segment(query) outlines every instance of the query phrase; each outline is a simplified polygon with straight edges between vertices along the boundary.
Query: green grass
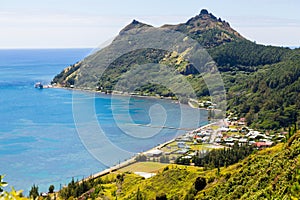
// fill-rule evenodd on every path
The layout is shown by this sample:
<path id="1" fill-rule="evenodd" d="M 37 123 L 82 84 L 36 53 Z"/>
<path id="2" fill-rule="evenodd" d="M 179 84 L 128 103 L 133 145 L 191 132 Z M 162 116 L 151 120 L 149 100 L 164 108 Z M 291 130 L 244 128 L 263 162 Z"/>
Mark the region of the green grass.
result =
<path id="1" fill-rule="evenodd" d="M 201 151 L 202 150 L 207 150 L 212 149 L 206 144 L 195 144 L 197 145 L 192 144 L 191 146 L 191 150 L 195 151 L 196 150 L 200 151 L 199 150 Z"/>
<path id="2" fill-rule="evenodd" d="M 117 171 L 124 172 L 144 172 L 153 173 L 157 172 L 167 166 L 169 164 L 165 164 L 156 162 L 138 162 L 123 168 Z"/>
<path id="3" fill-rule="evenodd" d="M 216 125 L 211 125 L 210 128 L 213 128 L 211 129 L 216 130 L 220 128 L 220 126 Z"/>

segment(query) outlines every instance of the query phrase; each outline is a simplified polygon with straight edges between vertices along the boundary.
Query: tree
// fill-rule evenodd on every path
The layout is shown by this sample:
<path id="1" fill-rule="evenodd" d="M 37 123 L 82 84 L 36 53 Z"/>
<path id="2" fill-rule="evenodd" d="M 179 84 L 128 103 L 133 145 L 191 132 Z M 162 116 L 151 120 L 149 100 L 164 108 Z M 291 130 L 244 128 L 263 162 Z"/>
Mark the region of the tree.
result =
<path id="1" fill-rule="evenodd" d="M 49 188 L 49 193 L 53 193 L 55 188 L 54 185 L 50 185 Z"/>
<path id="2" fill-rule="evenodd" d="M 3 200 L 1 199 L 17 200 L 27 200 L 27 198 L 23 197 L 22 190 L 18 191 L 15 190 L 14 187 L 12 187 L 10 192 L 5 191 L 3 195 L 0 195 L 1 197 L 0 199 Z"/>
<path id="3" fill-rule="evenodd" d="M 120 180 L 118 181 L 122 183 L 124 180 L 124 174 L 118 174 L 116 178 L 118 179 L 116 180 Z"/>
<path id="4" fill-rule="evenodd" d="M 29 193 L 29 196 L 35 200 L 39 195 L 38 188 L 39 187 L 34 185 L 36 184 L 34 184 L 31 189 Z"/>
<path id="5" fill-rule="evenodd" d="M 156 196 L 156 200 L 167 200 L 167 197 L 165 193 L 160 193 Z"/>
<path id="6" fill-rule="evenodd" d="M 139 188 L 138 189 L 136 195 L 136 200 L 142 200 L 146 199 L 143 195 Z"/>
<path id="7" fill-rule="evenodd" d="M 139 155 L 135 158 L 135 161 L 140 162 L 147 161 L 147 156 L 143 154 Z"/>
<path id="8" fill-rule="evenodd" d="M 194 185 L 195 189 L 198 191 L 199 191 L 205 188 L 207 183 L 206 184 L 206 179 L 203 177 L 197 177 L 195 182 Z"/>
<path id="9" fill-rule="evenodd" d="M 163 163 L 169 163 L 169 157 L 167 156 L 161 156 L 160 158 L 160 162 Z"/>
<path id="10" fill-rule="evenodd" d="M 3 187 L 6 187 L 7 185 L 7 183 L 3 181 L 4 175 L 0 175 L 0 193 L 3 192 Z"/>

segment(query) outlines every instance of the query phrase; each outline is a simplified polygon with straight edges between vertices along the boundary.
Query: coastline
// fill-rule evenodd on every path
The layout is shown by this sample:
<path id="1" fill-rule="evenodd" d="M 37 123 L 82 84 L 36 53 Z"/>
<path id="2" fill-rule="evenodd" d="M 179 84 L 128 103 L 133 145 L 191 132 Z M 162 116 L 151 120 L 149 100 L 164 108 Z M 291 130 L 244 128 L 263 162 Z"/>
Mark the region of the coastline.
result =
<path id="1" fill-rule="evenodd" d="M 124 161 L 116 165 L 110 167 L 106 169 L 91 175 L 91 176 L 85 178 L 82 180 L 86 181 L 94 179 L 99 178 L 106 175 L 121 169 L 125 167 L 129 166 L 139 161 L 134 160 L 136 159 L 136 157 L 142 154 L 146 154 L 154 150 L 160 149 L 169 144 L 175 141 L 180 136 L 178 136 L 174 138 L 161 144 L 159 144 L 156 146 L 150 149 L 143 152 L 139 153 L 136 155 L 127 160 Z M 191 131 L 188 132 L 191 132 L 198 131 L 209 127 L 218 123 L 219 122 L 213 122 L 208 124 L 207 124 Z M 81 181 L 77 182 L 79 183 L 83 182 Z"/>
<path id="2" fill-rule="evenodd" d="M 123 168 L 128 166 L 137 162 L 135 159 L 136 159 L 136 157 L 142 154 L 147 154 L 145 153 L 150 152 L 153 150 L 159 149 L 175 141 L 177 139 L 175 138 L 174 138 L 162 144 L 160 144 L 150 149 L 143 152 L 139 153 L 136 155 L 127 160 L 124 161 L 116 165 L 110 167 L 106 169 L 91 175 L 91 176 L 85 178 L 82 180 L 87 181 L 93 179 L 95 179 L 103 176 L 116 171 Z M 83 181 L 79 181 L 80 184 Z"/>
<path id="3" fill-rule="evenodd" d="M 86 181 L 98 178 L 106 175 L 138 162 L 138 161 L 135 160 L 137 156 L 144 154 L 146 154 L 154 150 L 160 149 L 169 144 L 174 142 L 179 137 L 183 135 L 179 135 L 172 139 L 161 144 L 159 144 L 152 148 L 139 153 L 128 159 L 123 161 L 116 165 L 110 167 L 99 172 L 97 172 L 87 177 L 82 180 L 78 181 L 79 185 L 82 181 Z M 56 89 L 67 89 L 65 90 L 84 92 L 92 94 L 99 94 L 111 96 L 114 95 L 128 97 L 152 99 L 168 100 L 172 103 L 182 104 L 188 106 L 193 109 L 205 110 L 207 111 L 209 110 L 205 108 L 201 108 L 194 106 L 189 100 L 186 104 L 184 103 L 180 103 L 179 100 L 175 100 L 168 97 L 148 96 L 132 94 L 127 93 L 119 92 L 116 91 L 111 93 L 107 93 L 90 89 L 82 88 L 60 87 L 62 86 L 54 86 L 51 88 Z M 184 134 L 193 132 L 208 128 L 209 127 L 218 123 L 219 122 L 212 122 L 205 125 L 199 127 L 193 130 L 188 131 Z"/>
<path id="4" fill-rule="evenodd" d="M 186 105 L 194 109 L 197 109 L 204 110 L 208 111 L 210 109 L 205 108 L 197 107 L 190 103 L 190 101 L 189 101 L 186 103 L 182 103 L 178 100 L 172 99 L 169 97 L 165 97 L 159 96 L 161 97 L 155 96 L 150 96 L 133 94 L 125 93 L 117 91 L 113 91 L 112 93 L 107 93 L 90 89 L 80 88 L 76 88 L 57 86 L 58 85 L 54 86 L 50 89 L 64 89 L 72 91 L 76 91 L 89 93 L 106 95 L 111 96 L 115 95 L 118 96 L 130 97 L 139 98 L 149 99 L 166 100 L 171 102 L 172 103 L 181 104 Z"/>

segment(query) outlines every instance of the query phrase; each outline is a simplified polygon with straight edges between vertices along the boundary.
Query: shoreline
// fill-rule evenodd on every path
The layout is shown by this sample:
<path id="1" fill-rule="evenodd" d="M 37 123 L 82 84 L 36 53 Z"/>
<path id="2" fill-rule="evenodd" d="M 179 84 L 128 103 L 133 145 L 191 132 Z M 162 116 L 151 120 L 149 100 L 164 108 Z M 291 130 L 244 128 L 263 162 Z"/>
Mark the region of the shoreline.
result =
<path id="1" fill-rule="evenodd" d="M 208 124 L 204 125 L 192 130 L 188 131 L 181 135 L 178 135 L 174 138 L 161 144 L 159 144 L 143 152 L 138 153 L 133 156 L 130 158 L 121 162 L 120 163 L 103 170 L 99 172 L 97 172 L 87 177 L 82 180 L 78 181 L 79 185 L 83 181 L 87 181 L 102 177 L 106 175 L 133 164 L 137 162 L 136 157 L 140 155 L 145 154 L 154 150 L 160 149 L 169 144 L 175 141 L 178 137 L 183 135 L 187 133 L 190 133 L 204 129 L 213 125 L 217 124 L 219 122 L 209 122 L 208 120 Z M 67 89 L 65 90 L 84 92 L 92 94 L 99 94 L 113 96 L 111 95 L 116 95 L 118 96 L 140 98 L 149 99 L 166 100 L 171 102 L 169 103 L 173 103 L 182 104 L 188 106 L 193 109 L 196 109 L 208 111 L 210 109 L 195 107 L 191 102 L 190 104 L 190 99 L 186 104 L 184 103 L 180 103 L 179 100 L 175 100 L 168 97 L 148 96 L 132 94 L 119 92 L 117 91 L 110 93 L 106 93 L 104 92 L 81 88 L 74 88 L 57 86 L 53 86 L 52 88 L 57 89 Z"/>
<path id="2" fill-rule="evenodd" d="M 103 170 L 83 179 L 84 181 L 88 181 L 89 180 L 98 178 L 104 176 L 108 174 L 116 171 L 123 168 L 135 163 L 139 161 L 137 161 L 135 160 L 137 156 L 144 154 L 148 153 L 146 152 L 150 152 L 153 150 L 159 149 L 175 141 L 177 137 L 175 138 L 163 143 L 164 144 L 159 144 L 156 146 L 150 149 L 143 152 L 141 152 L 137 154 L 129 159 L 119 163 L 120 164 L 115 165 Z M 78 182 L 79 183 L 83 182 L 82 181 L 82 180 Z"/>
<path id="3" fill-rule="evenodd" d="M 122 162 L 116 165 L 115 165 L 103 170 L 83 179 L 85 181 L 93 180 L 94 179 L 99 178 L 106 175 L 116 171 L 133 164 L 137 162 L 139 162 L 135 160 L 137 156 L 144 154 L 146 154 L 154 150 L 160 149 L 169 144 L 175 141 L 180 136 L 176 136 L 176 137 L 170 140 L 156 146 L 150 149 L 143 152 L 141 152 L 135 155 L 129 159 Z M 208 124 L 207 124 L 200 127 L 196 129 L 187 132 L 192 132 L 201 130 L 209 127 L 218 123 L 219 122 L 213 122 Z M 79 184 L 83 181 L 82 180 L 78 182 Z"/>
<path id="4" fill-rule="evenodd" d="M 166 100 L 176 104 L 181 104 L 189 106 L 190 108 L 202 110 L 209 111 L 210 109 L 198 107 L 196 107 L 190 103 L 190 99 L 187 103 L 182 103 L 178 100 L 172 99 L 169 97 L 165 97 L 159 96 L 161 97 L 154 96 L 138 95 L 134 94 L 124 93 L 117 91 L 111 93 L 107 93 L 90 89 L 78 88 L 64 87 L 58 86 L 54 86 L 50 89 L 64 89 L 72 91 L 76 91 L 89 93 L 106 95 L 110 96 L 117 95 L 115 96 L 132 97 L 148 99 L 165 100 Z"/>

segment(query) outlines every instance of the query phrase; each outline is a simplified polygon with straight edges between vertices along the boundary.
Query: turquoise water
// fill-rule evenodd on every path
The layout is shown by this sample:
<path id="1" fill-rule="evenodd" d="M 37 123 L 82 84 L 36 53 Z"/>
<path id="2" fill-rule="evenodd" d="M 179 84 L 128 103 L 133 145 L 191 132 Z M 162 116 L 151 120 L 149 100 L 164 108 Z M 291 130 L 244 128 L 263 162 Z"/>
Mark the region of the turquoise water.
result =
<path id="1" fill-rule="evenodd" d="M 92 49 L 51 49 L 49 50 L 0 50 L 0 174 L 6 174 L 5 180 L 17 189 L 24 189 L 27 196 L 28 191 L 33 184 L 39 185 L 40 191 L 47 191 L 50 184 L 54 184 L 57 189 L 68 182 L 73 177 L 80 179 L 102 170 L 111 165 L 129 158 L 130 156 L 164 142 L 184 132 L 173 129 L 162 129 L 158 127 L 162 125 L 169 127 L 190 127 L 195 128 L 206 123 L 206 112 L 197 110 L 200 114 L 197 120 L 192 118 L 194 109 L 165 100 L 126 97 L 97 94 L 59 89 L 35 89 L 33 86 L 35 82 L 40 81 L 48 84 L 54 76 L 67 66 L 80 60 L 89 53 Z M 87 143 L 81 141 L 86 135 L 93 141 L 107 141 L 114 146 L 130 153 L 114 155 L 114 149 L 107 149 L 105 143 L 101 144 L 101 151 L 96 151 L 97 155 L 90 155 L 91 149 L 86 148 Z M 74 114 L 74 106 L 79 107 L 92 102 L 95 109 L 91 112 L 84 110 Z M 97 129 L 91 129 L 90 120 L 93 120 L 93 115 L 105 135 L 96 135 Z M 78 115 L 83 116 L 84 122 L 74 123 L 74 117 Z M 151 124 L 151 126 L 139 126 L 135 124 Z M 182 118 L 182 109 L 188 112 Z M 107 165 L 107 158 L 112 162 Z"/>

